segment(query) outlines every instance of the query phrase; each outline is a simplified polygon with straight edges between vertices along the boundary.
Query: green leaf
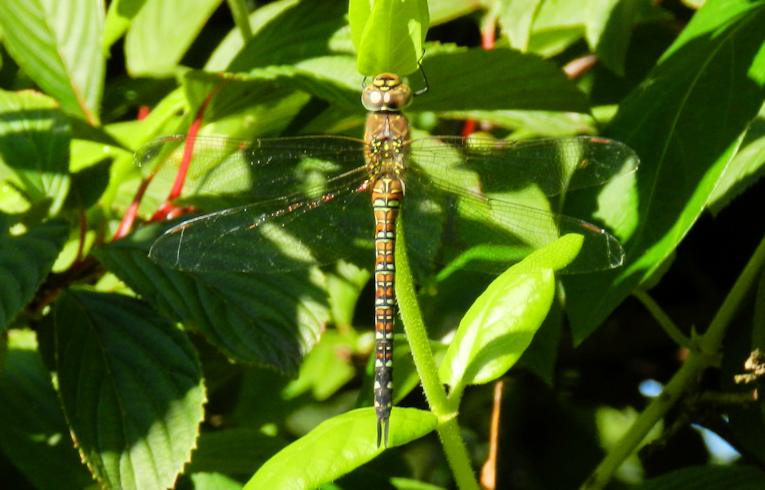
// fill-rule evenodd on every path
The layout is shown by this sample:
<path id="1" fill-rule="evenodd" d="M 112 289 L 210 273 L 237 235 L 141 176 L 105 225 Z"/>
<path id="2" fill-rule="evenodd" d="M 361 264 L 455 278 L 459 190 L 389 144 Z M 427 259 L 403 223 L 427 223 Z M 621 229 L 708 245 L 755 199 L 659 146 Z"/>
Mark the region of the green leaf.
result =
<path id="1" fill-rule="evenodd" d="M 37 290 L 49 273 L 67 238 L 69 231 L 66 223 L 59 221 L 50 221 L 30 228 L 24 235 L 17 236 L 9 235 L 6 230 L 0 230 L 0 332 L 4 331 L 17 314 L 34 296 Z"/>
<path id="2" fill-rule="evenodd" d="M 618 75 L 623 76 L 625 59 L 633 26 L 640 12 L 640 4 L 645 3 L 645 0 L 589 0 L 589 13 L 586 17 L 585 36 L 590 47 L 598 56 L 599 60 L 607 67 Z"/>
<path id="3" fill-rule="evenodd" d="M 765 473 L 753 466 L 697 466 L 683 468 L 644 482 L 636 487 L 636 490 L 749 490 L 758 490 L 765 487 Z"/>
<path id="4" fill-rule="evenodd" d="M 538 115 L 540 128 L 545 125 L 545 120 L 554 117 L 574 120 L 560 124 L 565 132 L 574 127 L 580 131 L 588 126 L 566 112 L 588 113 L 589 109 L 587 98 L 559 68 L 536 55 L 524 54 L 508 49 L 498 49 L 487 51 L 477 49 L 471 50 L 454 46 L 433 46 L 423 60 L 423 70 L 426 74 L 430 90 L 423 95 L 415 98 L 410 112 L 433 111 L 446 111 L 446 115 L 454 114 L 462 116 L 458 111 L 494 111 L 498 120 L 534 120 L 534 115 L 509 115 L 499 112 L 506 109 L 545 111 L 555 111 L 554 115 Z M 337 55 L 312 58 L 297 62 L 295 66 L 254 70 L 247 76 L 258 80 L 268 79 L 309 93 L 329 102 L 346 113 L 364 116 L 359 103 L 362 78 L 356 73 L 351 56 Z M 416 74 L 409 77 L 412 86 L 423 85 L 422 77 Z M 487 72 L 486 65 L 496 68 Z"/>
<path id="5" fill-rule="evenodd" d="M 249 15 L 249 22 L 253 37 L 259 40 L 252 42 L 248 42 L 248 48 L 253 48 L 259 50 L 261 55 L 274 55 L 274 49 L 263 49 L 263 44 L 268 44 L 270 38 L 278 42 L 277 35 L 296 37 L 281 47 L 289 47 L 294 48 L 296 42 L 305 41 L 307 33 L 305 29 L 293 30 L 283 24 L 289 23 L 290 19 L 284 16 L 284 12 L 308 8 L 312 5 L 321 5 L 318 1 L 299 3 L 299 0 L 279 0 L 259 7 Z M 245 42 L 238 27 L 233 27 L 215 49 L 205 65 L 205 71 L 226 71 L 232 61 L 244 47 Z M 304 46 L 316 48 L 324 43 L 309 42 Z M 251 57 L 253 65 L 260 62 L 261 57 L 257 55 Z M 331 22 L 336 25 L 337 19 L 321 18 L 321 22 Z M 270 36 L 259 37 L 262 31 L 271 30 Z M 286 27 L 281 29 L 277 28 L 277 24 Z M 338 2 L 325 6 L 330 8 Z M 268 48 L 274 48 L 274 44 L 270 44 Z M 280 50 L 279 55 L 284 53 Z"/>
<path id="6" fill-rule="evenodd" d="M 340 335 L 337 331 L 327 331 L 322 336 L 320 341 L 306 357 L 302 364 L 297 378 L 288 384 L 281 393 L 285 398 L 290 399 L 310 390 L 314 399 L 321 401 L 326 400 L 333 395 L 344 385 L 354 377 L 355 370 L 350 361 L 349 355 L 353 350 L 352 337 Z"/>
<path id="7" fill-rule="evenodd" d="M 286 445 L 284 441 L 278 438 L 265 435 L 260 429 L 238 428 L 201 433 L 198 443 L 198 447 L 194 452 L 191 462 L 186 471 L 190 473 L 205 472 L 220 472 L 225 474 L 249 477 L 253 469 L 259 467 L 270 457 Z"/>
<path id="8" fill-rule="evenodd" d="M 94 205 L 99 199 L 107 187 L 109 182 L 109 174 L 111 162 L 107 160 L 95 165 L 90 166 L 76 173 L 72 174 L 72 182 L 71 189 L 65 207 L 79 209 L 86 209 Z"/>
<path id="9" fill-rule="evenodd" d="M 113 0 L 109 5 L 104 26 L 103 42 L 102 43 L 104 53 L 108 53 L 110 48 L 125 32 L 128 28 L 132 20 L 139 12 L 147 0 Z"/>
<path id="10" fill-rule="evenodd" d="M 50 214 L 56 214 L 63 203 L 70 185 L 68 170 L 69 142 L 69 127 L 63 115 L 56 107 L 56 102 L 49 98 L 33 92 L 10 93 L 0 90 L 0 179 L 6 180 L 22 191 L 28 201 L 34 204 L 48 204 Z"/>
<path id="11" fill-rule="evenodd" d="M 345 3 L 332 0 L 312 0 L 312 1 L 283 5 L 279 14 L 254 34 L 252 39 L 245 45 L 228 66 L 227 71 L 234 72 L 246 71 L 271 65 L 291 65 L 301 60 L 330 55 L 336 52 L 332 37 L 346 25 L 344 19 Z"/>
<path id="12" fill-rule="evenodd" d="M 231 79 L 221 80 L 221 76 L 197 71 L 188 71 L 183 78 L 183 85 L 193 114 L 199 106 L 210 94 L 214 94 L 205 111 L 205 126 L 202 134 L 221 134 L 243 139 L 249 139 L 258 136 L 273 136 L 281 134 L 308 100 L 309 96 L 296 90 L 287 84 L 276 81 L 269 76 L 240 79 Z"/>
<path id="13" fill-rule="evenodd" d="M 585 96 L 563 73 L 559 68 L 536 55 L 520 53 L 514 50 L 498 48 L 490 51 L 446 47 L 432 50 L 423 61 L 423 68 L 431 88 L 424 96 L 416 97 L 411 109 L 418 111 L 500 110 L 508 109 L 589 112 L 589 106 Z"/>
<path id="14" fill-rule="evenodd" d="M 583 37 L 588 11 L 582 4 L 581 0 L 557 0 L 555 1 L 544 1 L 537 11 L 532 26 L 531 36 L 528 43 L 528 51 L 547 57 L 558 54 Z"/>
<path id="15" fill-rule="evenodd" d="M 424 51 L 424 43 L 429 24 L 428 4 L 426 0 L 375 0 L 372 5 L 369 0 L 351 0 L 349 4 L 349 19 L 353 42 L 357 51 L 357 68 L 360 73 L 367 76 L 373 76 L 383 72 L 390 72 L 406 75 L 417 70 Z"/>
<path id="16" fill-rule="evenodd" d="M 587 134 L 596 134 L 595 120 L 587 114 L 576 112 L 566 112 L 522 110 L 515 111 L 511 110 L 481 111 L 466 111 L 442 112 L 438 114 L 443 118 L 449 118 L 461 120 L 472 119 L 509 129 L 515 130 L 512 135 L 513 139 L 520 139 L 532 137 L 560 137 Z"/>
<path id="17" fill-rule="evenodd" d="M 187 273 L 159 266 L 148 258 L 148 248 L 161 230 L 156 225 L 142 228 L 128 238 L 115 242 L 96 251 L 97 257 L 112 271 L 168 318 L 182 322 L 202 332 L 208 340 L 227 356 L 238 361 L 268 366 L 289 374 L 296 373 L 303 356 L 312 349 L 329 317 L 323 285 L 323 278 L 317 270 L 301 273 L 281 274 L 211 273 Z"/>
<path id="18" fill-rule="evenodd" d="M 709 2 L 700 10 L 643 83 L 622 104 L 607 135 L 626 143 L 636 150 L 642 162 L 631 191 L 628 187 L 608 196 L 608 204 L 598 212 L 626 244 L 627 263 L 621 269 L 587 277 L 573 277 L 565 281 L 569 310 L 575 341 L 581 343 L 635 287 L 647 279 L 668 258 L 703 210 L 719 179 L 740 141 L 740 137 L 762 105 L 765 82 L 765 2 L 719 1 Z M 567 212 L 576 215 L 583 210 Z"/>
<path id="19" fill-rule="evenodd" d="M 204 393 L 199 362 L 191 344 L 181 331 L 161 319 L 142 302 L 120 295 L 71 290 L 62 294 L 54 309 L 56 344 L 56 362 L 61 400 L 71 429 L 83 459 L 101 485 L 108 488 L 139 489 L 164 489 L 171 486 L 190 457 L 203 416 Z"/>
<path id="20" fill-rule="evenodd" d="M 210 16 L 222 0 L 187 0 L 183 2 L 172 0 L 146 0 L 146 2 L 132 21 L 125 40 L 125 52 L 128 71 L 133 76 L 150 76 L 159 77 L 172 75 L 178 67 L 178 64 L 188 48 L 195 39 Z"/>
<path id="21" fill-rule="evenodd" d="M 324 483 L 330 482 L 371 460 L 385 450 L 376 446 L 374 429 L 376 421 L 373 408 L 361 408 L 332 418 L 322 423 L 306 435 L 285 448 L 265 463 L 245 485 L 245 489 L 315 488 Z M 391 414 L 389 447 L 398 446 L 421 437 L 434 429 L 437 423 L 436 417 L 429 412 L 413 409 L 394 407 Z"/>
<path id="22" fill-rule="evenodd" d="M 442 381 L 457 390 L 468 384 L 484 384 L 500 377 L 516 362 L 529 345 L 534 335 L 546 317 L 555 293 L 555 283 L 554 270 L 563 268 L 575 258 L 581 246 L 582 237 L 578 235 L 568 235 L 533 253 L 519 263 L 511 267 L 492 282 L 465 314 L 439 368 L 439 375 Z"/>
<path id="23" fill-rule="evenodd" d="M 508 38 L 511 47 L 523 52 L 527 50 L 533 21 L 542 3 L 542 0 L 500 0 L 501 7 L 498 13 L 498 20 L 502 30 L 502 34 Z"/>
<path id="24" fill-rule="evenodd" d="M 195 473 L 190 476 L 194 490 L 237 490 L 242 488 L 242 486 L 239 482 L 219 473 Z"/>
<path id="25" fill-rule="evenodd" d="M 717 214 L 733 200 L 757 182 L 765 173 L 765 104 L 761 109 L 757 119 L 755 119 L 747 132 L 741 147 L 731 162 L 727 165 L 712 194 L 707 205 L 712 212 Z"/>
<path id="26" fill-rule="evenodd" d="M 85 119 L 92 125 L 98 125 L 98 113 L 104 82 L 105 60 L 100 48 L 103 25 L 103 3 L 97 0 L 5 0 L 0 3 L 0 28 L 4 33 L 4 41 L 8 50 L 20 67 L 45 91 L 59 101 L 64 111 Z"/>
<path id="27" fill-rule="evenodd" d="M 555 379 L 556 362 L 563 329 L 563 314 L 560 304 L 556 301 L 552 305 L 545 319 L 534 336 L 531 343 L 523 353 L 519 361 L 519 365 L 529 370 L 545 382 L 548 386 L 552 387 Z"/>
<path id="28" fill-rule="evenodd" d="M 428 7 L 431 26 L 436 25 L 443 24 L 452 20 L 465 16 L 482 8 L 481 2 L 476 2 L 472 0 L 428 0 Z"/>
<path id="29" fill-rule="evenodd" d="M 55 490 L 66 488 L 84 488 L 93 483 L 92 479 L 80 461 L 68 435 L 69 431 L 48 371 L 44 365 L 37 349 L 37 343 L 34 333 L 28 330 L 10 330 L 9 335 L 8 350 L 4 357 L 0 382 L 0 416 L 3 422 L 0 426 L 0 446 L 5 455 L 24 475 L 35 488 Z"/>

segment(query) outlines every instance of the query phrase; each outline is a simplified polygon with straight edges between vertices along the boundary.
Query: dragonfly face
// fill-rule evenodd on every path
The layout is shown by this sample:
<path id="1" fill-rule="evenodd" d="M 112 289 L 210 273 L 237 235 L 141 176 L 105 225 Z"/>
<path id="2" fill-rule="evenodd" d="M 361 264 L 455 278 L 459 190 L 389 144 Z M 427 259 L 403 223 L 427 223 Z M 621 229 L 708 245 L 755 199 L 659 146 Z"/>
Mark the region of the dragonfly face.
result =
<path id="1" fill-rule="evenodd" d="M 375 76 L 371 84 L 364 88 L 362 95 L 362 104 L 369 112 L 386 111 L 400 111 L 410 104 L 412 99 L 412 92 L 408 85 L 402 82 L 401 78 L 397 75 L 389 73 L 384 73 L 379 75 Z"/>
<path id="2" fill-rule="evenodd" d="M 581 252 L 566 272 L 589 272 L 619 267 L 625 254 L 617 239 L 603 229 L 581 220 L 556 214 L 548 197 L 565 195 L 567 191 L 599 186 L 616 178 L 631 178 L 639 162 L 633 150 L 618 141 L 588 136 L 539 140 L 515 141 L 439 136 L 410 140 L 409 124 L 401 111 L 412 101 L 412 90 L 395 74 L 380 74 L 362 91 L 362 103 L 368 111 L 364 139 L 335 136 L 268 138 L 245 141 L 219 136 L 196 136 L 193 166 L 203 170 L 200 183 L 226 183 L 213 191 L 219 197 L 231 192 L 229 185 L 251 182 L 249 203 L 196 217 L 173 226 L 153 243 L 149 256 L 163 265 L 191 272 L 241 272 L 274 273 L 304 269 L 345 259 L 360 264 L 373 264 L 369 248 L 374 245 L 375 405 L 378 421 L 378 442 L 387 441 L 389 418 L 392 406 L 392 349 L 395 312 L 395 223 L 400 211 L 406 217 L 407 251 L 415 273 L 423 280 L 445 270 L 469 269 L 498 274 L 512 262 L 570 232 L 584 236 Z M 152 142 L 136 154 L 138 164 L 179 164 L 184 152 L 185 136 L 170 136 Z M 197 191 L 204 203 L 205 190 Z"/>

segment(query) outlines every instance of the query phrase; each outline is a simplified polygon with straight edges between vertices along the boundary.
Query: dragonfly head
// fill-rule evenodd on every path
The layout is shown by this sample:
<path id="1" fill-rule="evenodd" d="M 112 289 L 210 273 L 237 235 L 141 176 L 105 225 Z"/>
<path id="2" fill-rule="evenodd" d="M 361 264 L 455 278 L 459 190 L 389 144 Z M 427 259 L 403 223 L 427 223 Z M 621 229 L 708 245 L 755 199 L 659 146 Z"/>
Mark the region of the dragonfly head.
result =
<path id="1" fill-rule="evenodd" d="M 409 86 L 402 82 L 401 78 L 397 75 L 389 73 L 384 73 L 375 76 L 372 82 L 363 89 L 362 96 L 362 102 L 365 108 L 369 111 L 391 111 L 396 112 L 406 107 L 412 101 L 412 92 Z"/>

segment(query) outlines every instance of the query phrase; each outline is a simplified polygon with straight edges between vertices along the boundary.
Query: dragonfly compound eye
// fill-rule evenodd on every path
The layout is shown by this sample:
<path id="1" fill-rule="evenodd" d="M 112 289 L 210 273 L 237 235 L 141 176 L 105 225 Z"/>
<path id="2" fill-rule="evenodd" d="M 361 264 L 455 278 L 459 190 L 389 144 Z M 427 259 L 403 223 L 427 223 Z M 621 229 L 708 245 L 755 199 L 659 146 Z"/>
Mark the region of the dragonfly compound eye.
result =
<path id="1" fill-rule="evenodd" d="M 375 77 L 372 82 L 364 88 L 362 95 L 362 102 L 365 108 L 370 111 L 398 111 L 404 108 L 411 102 L 412 96 L 412 92 L 408 85 L 402 82 L 400 76 L 393 74 L 385 73 Z"/>

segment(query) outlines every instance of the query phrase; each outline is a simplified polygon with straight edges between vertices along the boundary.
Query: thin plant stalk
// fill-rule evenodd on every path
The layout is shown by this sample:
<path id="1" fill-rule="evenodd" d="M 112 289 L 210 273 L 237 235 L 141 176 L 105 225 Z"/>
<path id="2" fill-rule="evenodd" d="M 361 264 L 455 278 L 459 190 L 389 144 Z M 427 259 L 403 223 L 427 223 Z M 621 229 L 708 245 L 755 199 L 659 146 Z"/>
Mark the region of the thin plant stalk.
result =
<path id="1" fill-rule="evenodd" d="M 653 399 L 614 448 L 607 455 L 582 486 L 581 490 L 595 490 L 604 488 L 621 465 L 633 452 L 645 438 L 648 433 L 678 401 L 687 392 L 695 385 L 703 370 L 715 363 L 716 359 L 727 329 L 749 290 L 753 287 L 765 261 L 765 236 L 758 246 L 704 333 L 694 340 L 689 358 L 667 384 L 661 394 Z"/>
<path id="2" fill-rule="evenodd" d="M 437 431 L 458 487 L 462 490 L 478 490 L 479 488 L 457 421 L 457 412 L 452 410 L 447 400 L 446 393 L 438 375 L 438 370 L 430 346 L 429 340 L 415 292 L 413 277 L 409 266 L 403 229 L 403 215 L 397 221 L 397 236 L 395 253 L 397 266 L 396 295 L 400 313 L 415 365 L 431 410 L 438 418 Z"/>

